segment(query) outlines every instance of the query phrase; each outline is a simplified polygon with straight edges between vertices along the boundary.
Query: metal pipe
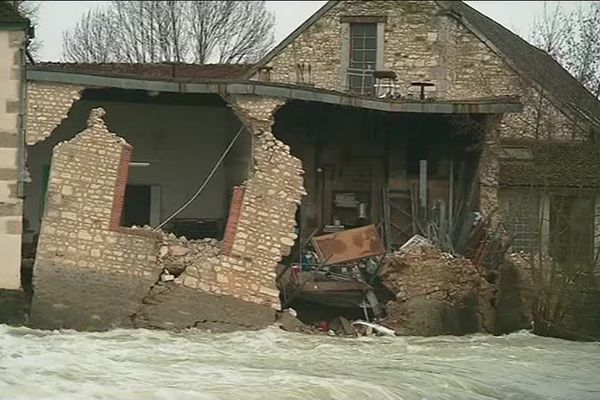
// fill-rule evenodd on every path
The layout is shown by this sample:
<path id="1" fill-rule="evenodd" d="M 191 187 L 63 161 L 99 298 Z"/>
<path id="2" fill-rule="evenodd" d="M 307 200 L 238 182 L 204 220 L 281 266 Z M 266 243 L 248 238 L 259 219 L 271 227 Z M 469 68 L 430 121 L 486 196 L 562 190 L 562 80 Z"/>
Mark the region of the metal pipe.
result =
<path id="1" fill-rule="evenodd" d="M 25 37 L 19 49 L 20 57 L 21 76 L 20 83 L 18 125 L 18 139 L 17 162 L 17 195 L 20 199 L 24 197 L 24 184 L 31 182 L 31 177 L 26 167 L 26 148 L 27 144 L 26 139 L 27 113 L 27 77 L 26 58 L 28 53 L 27 48 L 30 42 L 29 34 L 25 32 Z"/>

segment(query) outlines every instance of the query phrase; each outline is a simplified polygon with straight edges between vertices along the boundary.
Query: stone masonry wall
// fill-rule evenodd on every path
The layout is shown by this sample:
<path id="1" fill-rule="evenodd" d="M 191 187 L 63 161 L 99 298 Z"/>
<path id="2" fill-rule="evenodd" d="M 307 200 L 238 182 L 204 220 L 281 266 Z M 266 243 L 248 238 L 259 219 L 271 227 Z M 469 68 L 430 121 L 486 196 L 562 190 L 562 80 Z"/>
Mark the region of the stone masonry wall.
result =
<path id="1" fill-rule="evenodd" d="M 342 54 L 345 49 L 342 17 L 374 16 L 387 18 L 384 26 L 383 65 L 378 68 L 395 71 L 403 94 L 411 93 L 410 81 L 429 81 L 435 84 L 428 95 L 435 98 L 455 100 L 497 96 L 520 96 L 524 106 L 524 113 L 506 114 L 502 120 L 501 139 L 529 139 L 539 137 L 563 140 L 571 140 L 581 136 L 570 120 L 546 99 L 540 100 L 541 94 L 534 88 L 523 82 L 517 73 L 497 54 L 459 21 L 451 17 L 434 1 L 340 1 L 270 61 L 267 66 L 273 67 L 269 78 L 274 82 L 294 83 L 299 82 L 297 64 L 311 65 L 311 83 L 318 87 L 335 90 L 346 90 L 345 71 L 341 70 L 348 54 Z M 541 127 L 536 123 L 542 119 Z"/>
<path id="2" fill-rule="evenodd" d="M 27 114 L 27 144 L 32 145 L 38 142 L 46 139 L 67 115 L 73 103 L 79 99 L 83 88 L 79 86 L 54 83 L 50 83 L 34 82 L 32 81 L 27 83 L 27 95 L 28 99 Z"/>
<path id="3" fill-rule="evenodd" d="M 274 82 L 298 83 L 296 67 L 299 63 L 310 64 L 312 83 L 318 87 L 335 90 L 345 90 L 346 82 L 342 80 L 344 76 L 342 54 L 343 43 L 341 17 L 371 16 L 386 17 L 384 32 L 383 63 L 382 69 L 396 71 L 404 95 L 409 89 L 411 81 L 428 80 L 436 85 L 429 95 L 443 99 L 467 99 L 489 96 L 485 89 L 475 80 L 474 76 L 485 76 L 487 83 L 508 95 L 519 94 L 513 73 L 503 60 L 460 23 L 447 15 L 434 1 L 340 1 L 279 54 L 268 64 L 273 68 L 270 75 Z"/>
<path id="4" fill-rule="evenodd" d="M 21 97 L 22 62 L 20 50 L 24 45 L 25 31 L 8 31 L 0 30 L 0 289 L 17 289 L 21 288 L 20 273 L 21 259 L 22 201 L 18 196 L 17 190 L 20 142 L 19 138 Z"/>
<path id="5" fill-rule="evenodd" d="M 229 103 L 236 114 L 248 129 L 253 133 L 253 137 L 261 134 L 261 131 L 270 131 L 274 121 L 274 112 L 287 102 L 285 99 L 254 96 L 230 96 L 226 98 Z"/>
<path id="6" fill-rule="evenodd" d="M 347 30 L 342 21 L 343 17 L 369 16 L 385 17 L 382 65 L 377 68 L 396 72 L 403 96 L 411 93 L 416 96 L 410 87 L 410 81 L 430 81 L 436 85 L 427 93 L 431 98 L 455 100 L 497 96 L 519 96 L 524 106 L 524 112 L 504 115 L 497 130 L 499 137 L 484 139 L 484 145 L 480 178 L 483 209 L 487 214 L 497 209 L 498 176 L 492 176 L 499 171 L 498 156 L 503 140 L 515 141 L 541 138 L 559 140 L 576 140 L 585 137 L 582 131 L 568 118 L 534 88 L 523 82 L 517 73 L 497 54 L 459 21 L 449 15 L 434 1 L 340 1 L 271 60 L 267 65 L 271 67 L 270 79 L 275 82 L 296 83 L 301 80 L 297 68 L 298 64 L 311 65 L 310 83 L 321 88 L 336 90 L 346 90 L 344 65 L 346 65 L 348 43 L 344 43 Z"/>
<path id="7" fill-rule="evenodd" d="M 240 96 L 227 99 L 240 119 L 244 122 L 253 139 L 253 157 L 254 163 L 252 175 L 242 187 L 235 190 L 224 239 L 216 256 L 213 248 L 204 245 L 204 250 L 212 254 L 205 263 L 194 263 L 186 268 L 181 278 L 183 286 L 200 289 L 213 293 L 229 295 L 247 301 L 279 308 L 279 294 L 275 282 L 275 268 L 283 256 L 288 254 L 297 237 L 295 215 L 302 196 L 306 194 L 303 185 L 301 161 L 290 155 L 289 147 L 278 140 L 270 133 L 274 110 L 284 103 L 279 99 Z"/>
<path id="8" fill-rule="evenodd" d="M 279 294 L 275 284 L 275 268 L 283 256 L 288 254 L 296 238 L 295 212 L 304 192 L 300 161 L 289 154 L 289 148 L 264 129 L 272 124 L 272 111 L 282 103 L 278 98 L 266 103 L 265 99 L 248 97 L 234 99 L 237 111 L 253 137 L 254 171 L 244 185 L 235 189 L 224 241 L 220 243 L 215 240 L 193 241 L 150 229 L 130 229 L 119 226 L 121 211 L 131 152 L 131 147 L 107 129 L 102 120 L 103 109 L 93 109 L 86 129 L 71 140 L 57 145 L 54 150 L 47 199 L 34 270 L 34 296 L 30 321 L 34 326 L 44 328 L 104 329 L 120 326 L 179 327 L 200 326 L 198 322 L 215 319 L 214 302 L 226 308 L 230 320 L 236 308 L 260 321 L 270 320 L 269 314 L 247 305 L 253 304 L 271 310 L 279 308 Z M 162 282 L 159 275 L 166 270 L 178 277 L 173 282 Z M 166 304 L 185 304 L 186 310 L 172 310 Z M 229 326 L 247 326 L 236 321 L 228 321 Z M 200 298 L 212 305 L 198 303 Z"/>
<path id="9" fill-rule="evenodd" d="M 481 146 L 481 153 L 478 167 L 479 195 L 479 209 L 485 217 L 489 218 L 494 227 L 500 222 L 498 195 L 499 181 L 499 170 L 500 166 L 499 159 L 499 154 L 501 150 L 500 140 L 501 122 L 502 117 L 489 116 L 485 125 L 485 134 Z"/>
<path id="10" fill-rule="evenodd" d="M 117 205 L 123 199 L 131 148 L 123 139 L 108 131 L 101 118 L 104 112 L 101 108 L 91 112 L 86 129 L 67 142 L 60 143 L 54 148 L 45 210 L 43 218 L 33 276 L 34 294 L 30 319 L 33 326 L 41 328 L 104 329 L 115 327 L 130 326 L 129 316 L 137 310 L 139 301 L 158 278 L 158 272 L 156 268 L 157 238 L 150 235 L 140 235 L 118 226 L 121 210 Z"/>
<path id="11" fill-rule="evenodd" d="M 588 139 L 588 132 L 586 126 L 577 123 L 575 118 L 570 118 L 562 112 L 549 100 L 533 88 L 523 88 L 521 100 L 523 104 L 523 111 L 519 113 L 507 114 L 503 116 L 500 128 L 500 138 L 505 142 L 525 142 L 533 140 L 548 140 L 568 142 L 571 141 L 582 141 Z"/>

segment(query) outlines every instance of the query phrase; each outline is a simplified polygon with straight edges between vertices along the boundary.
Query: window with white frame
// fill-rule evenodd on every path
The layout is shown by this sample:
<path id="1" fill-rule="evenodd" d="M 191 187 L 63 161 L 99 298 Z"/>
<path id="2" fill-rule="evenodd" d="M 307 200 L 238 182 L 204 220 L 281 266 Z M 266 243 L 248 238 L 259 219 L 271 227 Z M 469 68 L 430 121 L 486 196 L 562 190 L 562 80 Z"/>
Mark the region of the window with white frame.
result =
<path id="1" fill-rule="evenodd" d="M 352 23 L 350 26 L 350 41 L 349 56 L 350 56 L 347 75 L 348 89 L 353 92 L 364 94 L 372 94 L 374 87 L 374 82 L 373 73 L 376 69 L 377 55 L 377 23 Z"/>

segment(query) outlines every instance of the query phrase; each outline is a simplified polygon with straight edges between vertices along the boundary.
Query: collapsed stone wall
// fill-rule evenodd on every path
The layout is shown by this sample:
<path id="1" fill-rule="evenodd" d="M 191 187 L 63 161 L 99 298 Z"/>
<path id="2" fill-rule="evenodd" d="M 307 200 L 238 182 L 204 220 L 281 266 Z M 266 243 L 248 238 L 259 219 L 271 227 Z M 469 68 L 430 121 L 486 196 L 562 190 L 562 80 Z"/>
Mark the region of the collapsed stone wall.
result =
<path id="1" fill-rule="evenodd" d="M 228 96 L 224 98 L 229 104 L 238 117 L 251 132 L 255 135 L 260 135 L 262 131 L 270 131 L 274 121 L 274 112 L 285 104 L 286 100 L 279 98 L 264 97 L 245 95 L 247 96 L 240 95 L 236 96 Z"/>
<path id="2" fill-rule="evenodd" d="M 396 300 L 387 303 L 387 312 L 390 325 L 402 333 L 420 335 L 457 334 L 481 331 L 492 332 L 494 318 L 492 305 L 494 290 L 485 278 L 484 271 L 465 258 L 445 253 L 433 246 L 417 246 L 389 255 L 384 262 L 381 277 L 384 286 L 396 296 Z"/>
<path id="3" fill-rule="evenodd" d="M 253 165 L 251 177 L 240 187 L 235 188 L 223 241 L 189 241 L 184 238 L 164 238 L 159 257 L 163 268 L 179 275 L 176 282 L 187 288 L 196 289 L 215 294 L 231 296 L 247 302 L 263 305 L 275 309 L 279 309 L 279 293 L 275 283 L 275 270 L 278 262 L 287 255 L 297 239 L 295 213 L 305 192 L 303 185 L 301 161 L 290 155 L 290 149 L 270 133 L 274 111 L 283 104 L 282 100 L 274 98 L 263 98 L 252 96 L 238 96 L 227 99 L 253 137 Z"/>
<path id="4" fill-rule="evenodd" d="M 156 239 L 150 235 L 136 235 L 118 226 L 132 146 L 108 130 L 102 121 L 103 109 L 96 109 L 91 112 L 86 129 L 67 142 L 60 143 L 54 148 L 46 201 L 34 268 L 33 279 L 34 294 L 30 319 L 32 325 L 41 328 L 105 329 L 111 327 L 128 325 L 128 316 L 136 310 L 140 299 L 158 278 L 156 267 Z"/>
<path id="5" fill-rule="evenodd" d="M 73 103 L 79 99 L 84 88 L 80 86 L 55 83 L 46 83 L 31 81 L 27 83 L 27 134 L 26 141 L 29 146 L 48 138 L 54 130 L 67 115 Z"/>
<path id="6" fill-rule="evenodd" d="M 487 291 L 489 287 L 482 270 L 474 265 L 466 258 L 449 254 L 432 247 L 423 246 L 419 249 L 395 253 L 388 257 L 384 264 L 381 276 L 386 286 L 396 294 L 397 300 L 404 301 L 414 297 L 427 296 L 448 302 L 452 304 L 459 303 L 472 292 L 481 290 Z"/>
<path id="7" fill-rule="evenodd" d="M 265 299 L 264 294 L 270 294 L 270 286 L 259 286 L 256 280 L 262 280 L 267 271 L 258 271 L 249 276 L 250 265 L 242 264 L 227 259 L 222 250 L 223 242 L 219 243 L 216 239 L 190 240 L 160 231 L 161 237 L 157 260 L 158 268 L 161 272 L 161 280 L 152 286 L 141 302 L 139 308 L 132 316 L 132 322 L 135 327 L 174 329 L 194 327 L 213 330 L 228 331 L 244 329 L 256 329 L 265 327 L 275 320 L 274 308 L 278 308 L 270 296 Z"/>
<path id="8" fill-rule="evenodd" d="M 271 101 L 271 113 L 253 115 L 253 104 L 264 111 L 265 99 L 250 97 L 235 100 L 242 105 L 238 110 L 253 138 L 253 172 L 243 186 L 235 188 L 224 240 L 191 241 L 148 229 L 130 229 L 119 226 L 132 147 L 107 129 L 101 118 L 104 113 L 102 109 L 92 110 L 87 128 L 70 141 L 57 145 L 54 150 L 46 205 L 34 269 L 34 296 L 31 317 L 32 325 L 43 328 L 104 329 L 117 326 L 137 326 L 175 328 L 202 326 L 211 321 L 231 327 L 260 327 L 274 320 L 274 309 L 279 309 L 279 293 L 275 284 L 275 267 L 295 242 L 295 213 L 304 193 L 301 162 L 289 154 L 289 147 L 273 137 L 269 130 L 272 123 L 272 111 L 282 103 L 277 98 Z M 165 269 L 178 277 L 171 282 L 161 282 L 160 275 Z M 176 304 L 187 309 L 173 310 Z"/>

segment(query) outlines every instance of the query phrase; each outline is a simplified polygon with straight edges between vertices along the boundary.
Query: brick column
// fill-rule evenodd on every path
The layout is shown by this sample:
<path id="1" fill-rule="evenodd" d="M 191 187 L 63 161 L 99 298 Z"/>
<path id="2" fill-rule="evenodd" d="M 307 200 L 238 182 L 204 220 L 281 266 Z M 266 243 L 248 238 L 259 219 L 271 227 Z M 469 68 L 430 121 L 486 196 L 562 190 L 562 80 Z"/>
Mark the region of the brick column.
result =
<path id="1" fill-rule="evenodd" d="M 234 187 L 233 194 L 225 231 L 224 238 L 222 244 L 222 253 L 228 256 L 231 255 L 232 248 L 234 241 L 237 229 L 241 211 L 244 192 L 244 187 Z"/>
<path id="2" fill-rule="evenodd" d="M 129 167 L 131 159 L 132 149 L 131 145 L 124 143 L 122 148 L 116 183 L 115 194 L 111 213 L 110 230 L 117 231 L 119 230 L 124 204 L 127 183 L 129 172 Z"/>

